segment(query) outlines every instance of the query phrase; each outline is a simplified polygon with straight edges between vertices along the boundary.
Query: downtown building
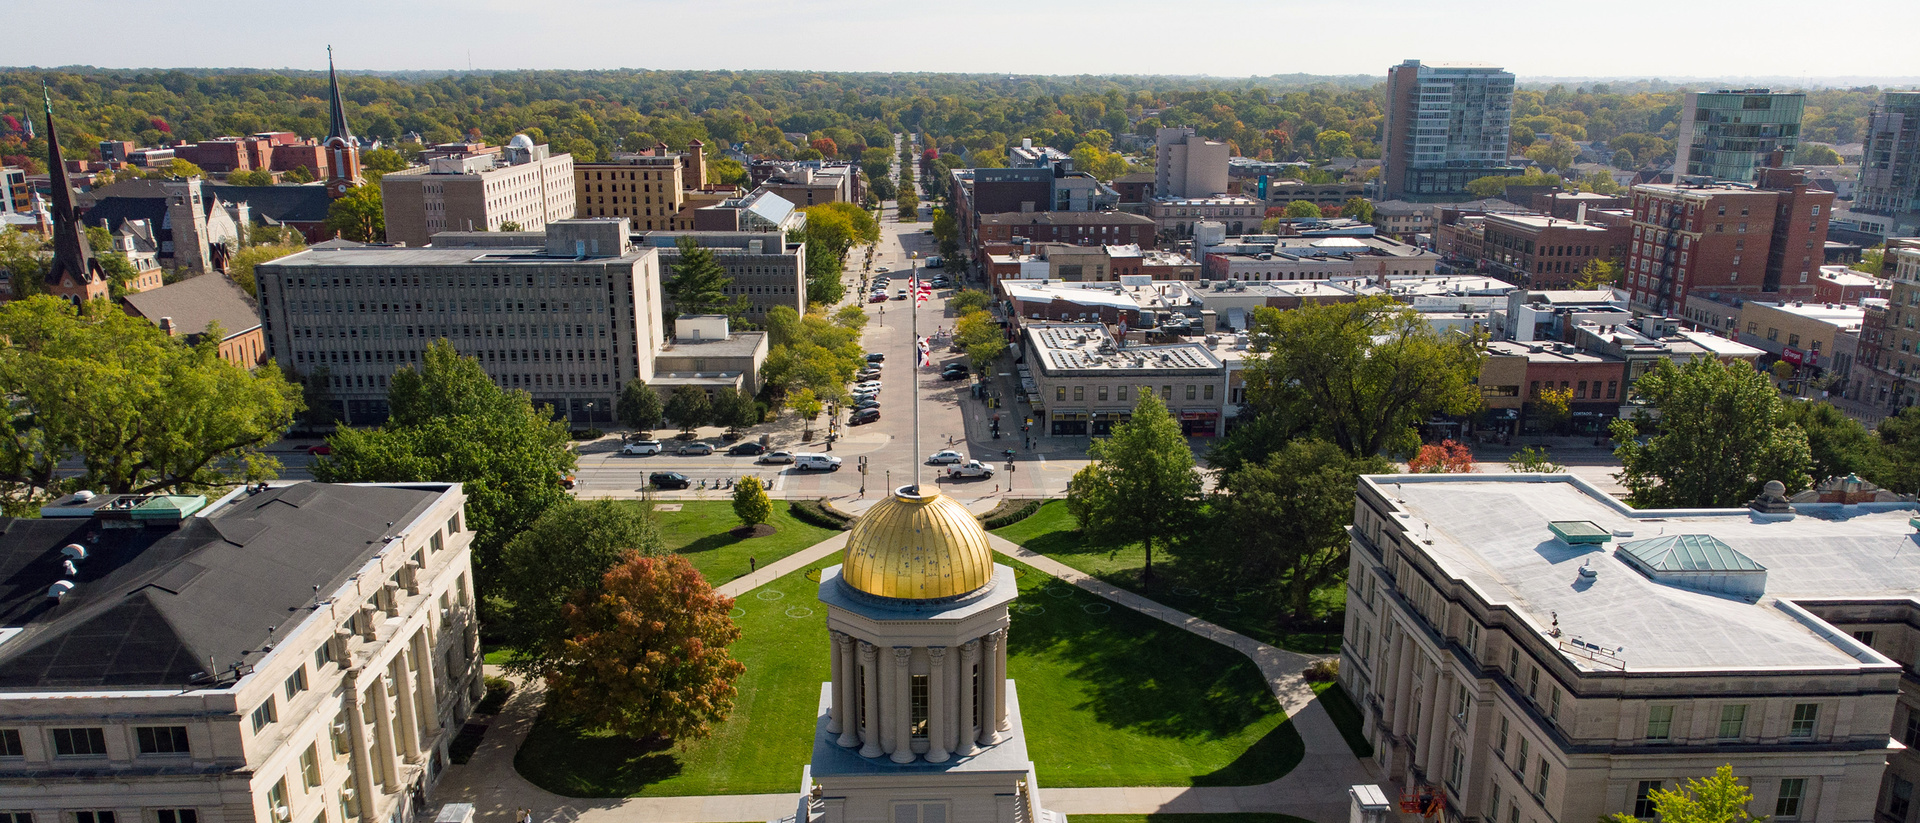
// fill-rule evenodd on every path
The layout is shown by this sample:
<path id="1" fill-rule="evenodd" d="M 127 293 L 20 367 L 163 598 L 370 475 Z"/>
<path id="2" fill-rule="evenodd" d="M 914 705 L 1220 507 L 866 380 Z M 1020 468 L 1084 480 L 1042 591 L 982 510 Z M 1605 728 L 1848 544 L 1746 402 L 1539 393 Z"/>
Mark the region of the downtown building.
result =
<path id="1" fill-rule="evenodd" d="M 663 345 L 660 251 L 633 243 L 627 219 L 557 221 L 540 233 L 493 233 L 488 244 L 454 245 L 473 235 L 455 235 L 425 249 L 378 245 L 310 249 L 257 267 L 261 315 L 271 357 L 304 375 L 324 368 L 337 409 L 349 425 L 384 421 L 390 377 L 399 366 L 420 366 L 423 351 L 435 340 L 448 339 L 463 355 L 474 357 L 501 388 L 524 390 L 571 422 L 584 425 L 612 423 L 614 399 L 628 380 L 653 378 L 653 359 Z"/>
<path id="2" fill-rule="evenodd" d="M 1852 210 L 1885 218 L 1890 237 L 1920 234 L 1920 91 L 1888 91 L 1874 108 L 1869 118 L 1860 175 Z"/>
<path id="3" fill-rule="evenodd" d="M 1797 145 L 1806 97 L 1800 93 L 1776 93 L 1764 88 L 1686 93 L 1676 141 L 1676 159 L 1674 170 L 1676 178 L 1703 177 L 1718 181 L 1755 182 L 1757 170 L 1768 165 L 1778 167 L 1791 162 Z"/>
<path id="4" fill-rule="evenodd" d="M 446 144 L 422 155 L 426 165 L 384 175 L 380 181 L 387 241 L 413 246 L 425 246 L 434 234 L 447 231 L 499 231 L 510 223 L 525 231 L 541 231 L 548 223 L 573 218 L 577 209 L 574 164 L 570 153 L 551 154 L 546 144 L 535 145 L 526 135 L 516 135 L 505 147 L 490 147 L 477 144 Z"/>
<path id="5" fill-rule="evenodd" d="M 1425 64 L 1413 59 L 1389 68 L 1383 138 L 1383 199 L 1430 200 L 1461 199 L 1469 196 L 1465 184 L 1480 177 L 1518 175 L 1522 170 L 1508 161 L 1515 75 L 1493 66 L 1461 64 Z"/>
<path id="6" fill-rule="evenodd" d="M 1812 297 L 1816 291 L 1835 194 L 1811 187 L 1803 169 L 1778 167 L 1781 153 L 1775 152 L 1775 167 L 1761 167 L 1753 184 L 1723 182 L 1636 185 L 1632 190 L 1633 231 L 1631 252 L 1622 278 L 1635 310 L 1673 316 L 1686 310 L 1688 294 L 1696 290 L 1774 300 Z"/>
<path id="7" fill-rule="evenodd" d="M 1673 790 L 1726 764 L 1753 792 L 1756 816 L 1811 823 L 1913 823 L 1913 784 L 1920 779 L 1920 683 L 1912 676 L 1920 642 L 1920 555 L 1912 551 L 1914 503 L 1853 478 L 1835 478 L 1787 500 L 1774 486 L 1745 509 L 1633 510 L 1573 476 L 1400 475 L 1361 478 L 1354 522 L 1340 680 L 1359 705 L 1376 764 L 1412 798 L 1428 793 L 1442 800 L 1446 820 L 1583 822 L 1617 813 L 1652 821 L 1654 789 Z"/>
<path id="8" fill-rule="evenodd" d="M 210 503 L 202 496 L 73 494 L 47 504 L 36 518 L 8 519 L 0 536 L 0 572 L 10 583 L 0 595 L 0 802 L 0 818 L 13 823 L 408 823 L 424 810 L 449 762 L 448 747 L 484 691 L 464 494 L 458 483 L 352 484 L 297 483 L 278 487 L 249 486 Z"/>

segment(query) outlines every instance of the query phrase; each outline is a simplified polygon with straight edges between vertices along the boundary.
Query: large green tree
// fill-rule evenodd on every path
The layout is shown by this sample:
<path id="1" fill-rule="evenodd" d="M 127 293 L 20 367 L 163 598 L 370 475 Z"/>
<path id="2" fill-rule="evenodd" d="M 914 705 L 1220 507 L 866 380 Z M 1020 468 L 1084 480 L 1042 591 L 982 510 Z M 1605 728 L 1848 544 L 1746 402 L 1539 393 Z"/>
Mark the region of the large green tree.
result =
<path id="1" fill-rule="evenodd" d="M 746 475 L 739 478 L 735 484 L 732 496 L 732 508 L 744 526 L 750 527 L 765 523 L 772 517 L 772 504 L 759 477 L 754 475 Z"/>
<path id="2" fill-rule="evenodd" d="M 160 332 L 151 322 L 124 314 L 99 301 L 84 315 L 68 301 L 42 295 L 8 303 L 0 312 L 0 396 L 6 397 L 7 414 L 0 418 L 0 492 L 9 511 L 28 511 L 48 495 L 79 488 L 118 493 L 197 492 L 221 485 L 272 477 L 279 465 L 265 450 L 286 430 L 301 407 L 300 392 L 276 367 L 242 368 L 219 357 L 217 327 L 193 346 Z"/>
<path id="3" fill-rule="evenodd" d="M 1245 465 L 1223 476 L 1215 509 L 1220 534 L 1210 548 L 1230 552 L 1247 579 L 1284 581 L 1288 612 L 1297 620 L 1310 619 L 1313 592 L 1341 578 L 1347 566 L 1349 541 L 1344 529 L 1352 522 L 1354 489 L 1359 475 L 1394 472 L 1393 464 L 1381 457 L 1354 457 L 1330 442 L 1315 438 L 1293 440 L 1262 461 Z"/>
<path id="4" fill-rule="evenodd" d="M 1913 494 L 1920 490 L 1920 407 L 1908 406 L 1877 424 L 1876 432 L 1880 446 L 1878 450 L 1880 467 L 1873 471 L 1872 479 L 1884 487 L 1900 493 Z"/>
<path id="5" fill-rule="evenodd" d="M 330 204 L 325 226 L 342 238 L 362 242 L 379 242 L 385 240 L 385 230 L 383 206 L 380 187 L 375 184 L 369 183 L 355 187 Z"/>
<path id="6" fill-rule="evenodd" d="M 576 468 L 566 423 L 555 418 L 549 406 L 535 407 L 526 391 L 498 388 L 473 358 L 460 356 L 451 343 L 441 339 L 427 347 L 419 367 L 403 366 L 393 376 L 389 393 L 390 418 L 379 428 L 342 428 L 329 438 L 332 454 L 316 460 L 312 467 L 315 478 L 324 482 L 460 482 L 467 498 L 466 515 L 475 536 L 473 546 L 476 581 L 484 594 L 496 593 L 500 553 L 507 541 L 537 520 L 541 514 L 569 497 L 558 481 Z"/>
<path id="7" fill-rule="evenodd" d="M 690 433 L 700 426 L 707 425 L 713 421 L 713 410 L 711 401 L 704 390 L 693 386 L 678 386 L 665 404 L 664 414 L 684 433 Z"/>
<path id="8" fill-rule="evenodd" d="M 1805 432 L 1789 419 L 1779 394 L 1766 377 L 1745 363 L 1723 363 L 1702 357 L 1677 367 L 1662 359 L 1633 386 L 1632 395 L 1654 413 L 1657 429 L 1651 437 L 1641 438 L 1638 431 L 1647 421 L 1615 420 L 1611 429 L 1623 467 L 1618 477 L 1630 491 L 1629 502 L 1643 508 L 1740 506 L 1757 495 L 1766 481 L 1779 480 L 1791 491 L 1807 487 L 1811 459 Z"/>
<path id="9" fill-rule="evenodd" d="M 1690 779 L 1683 786 L 1675 790 L 1655 789 L 1647 794 L 1654 806 L 1656 818 L 1664 823 L 1754 823 L 1767 817 L 1756 818 L 1748 811 L 1753 799 L 1751 790 L 1734 775 L 1730 763 L 1719 767 L 1712 776 Z M 1616 813 L 1605 818 L 1605 823 L 1639 823 L 1639 819 L 1624 813 Z"/>
<path id="10" fill-rule="evenodd" d="M 657 525 L 639 508 L 627 501 L 588 501 L 566 500 L 550 508 L 506 544 L 502 552 L 497 617 L 491 628 L 502 635 L 504 644 L 513 650 L 513 667 L 522 672 L 540 672 L 560 655 L 566 639 L 565 604 L 581 592 L 597 587 L 606 573 L 630 553 L 650 556 L 665 553 Z"/>
<path id="11" fill-rule="evenodd" d="M 658 395 L 640 379 L 636 378 L 631 380 L 624 386 L 615 406 L 615 416 L 624 425 L 638 432 L 647 433 L 659 425 L 663 411 L 663 405 Z"/>
<path id="12" fill-rule="evenodd" d="M 1142 582 L 1151 582 L 1153 551 L 1156 543 L 1164 547 L 1193 524 L 1200 510 L 1202 485 L 1192 454 L 1179 425 L 1156 394 L 1143 388 L 1130 419 L 1114 428 L 1110 438 L 1094 440 L 1088 451 L 1091 462 L 1073 476 L 1068 485 L 1067 506 L 1088 539 L 1100 544 L 1119 546 L 1141 543 L 1146 551 Z"/>
<path id="13" fill-rule="evenodd" d="M 733 299 L 726 293 L 732 282 L 709 248 L 702 247 L 691 235 L 682 235 L 675 241 L 680 253 L 680 261 L 673 266 L 675 276 L 661 287 L 672 304 L 674 312 L 680 315 L 726 314 L 733 318 L 745 313 L 746 298 Z"/>
<path id="14" fill-rule="evenodd" d="M 1299 422 L 1356 456 L 1373 456 L 1388 451 L 1409 451 L 1417 442 L 1417 426 L 1432 413 L 1463 414 L 1475 408 L 1480 399 L 1474 384 L 1481 358 L 1478 341 L 1468 335 L 1439 335 L 1419 314 L 1382 295 L 1348 303 L 1304 307 L 1284 312 L 1266 307 L 1255 311 L 1253 337 L 1263 349 L 1248 359 L 1246 374 L 1249 399 L 1259 414 L 1277 414 Z"/>
<path id="15" fill-rule="evenodd" d="M 1805 433 L 1811 462 L 1810 479 L 1816 482 L 1829 478 L 1857 474 L 1879 484 L 1886 463 L 1879 441 L 1871 430 L 1830 403 L 1821 401 L 1789 400 L 1784 403 L 1782 419 L 1796 425 Z"/>

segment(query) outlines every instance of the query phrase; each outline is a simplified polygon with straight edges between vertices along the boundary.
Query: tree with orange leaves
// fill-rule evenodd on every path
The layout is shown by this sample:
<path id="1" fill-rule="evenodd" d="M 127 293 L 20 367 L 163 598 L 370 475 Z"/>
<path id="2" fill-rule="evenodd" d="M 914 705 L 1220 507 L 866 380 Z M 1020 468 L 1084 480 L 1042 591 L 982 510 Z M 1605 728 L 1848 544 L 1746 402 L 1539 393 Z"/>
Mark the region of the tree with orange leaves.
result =
<path id="1" fill-rule="evenodd" d="M 745 668 L 727 649 L 741 634 L 729 616 L 734 599 L 716 594 L 690 562 L 677 554 L 653 557 L 631 554 L 606 573 L 599 586 L 579 593 L 565 611 L 570 636 L 546 674 L 549 710 L 569 721 L 639 739 L 685 740 L 703 737 L 731 712 L 737 692 L 733 682 Z"/>
<path id="2" fill-rule="evenodd" d="M 1421 446 L 1414 458 L 1409 463 L 1409 470 L 1414 473 L 1469 473 L 1474 471 L 1474 461 L 1472 453 L 1467 446 L 1449 439 L 1437 444 L 1428 444 Z"/>

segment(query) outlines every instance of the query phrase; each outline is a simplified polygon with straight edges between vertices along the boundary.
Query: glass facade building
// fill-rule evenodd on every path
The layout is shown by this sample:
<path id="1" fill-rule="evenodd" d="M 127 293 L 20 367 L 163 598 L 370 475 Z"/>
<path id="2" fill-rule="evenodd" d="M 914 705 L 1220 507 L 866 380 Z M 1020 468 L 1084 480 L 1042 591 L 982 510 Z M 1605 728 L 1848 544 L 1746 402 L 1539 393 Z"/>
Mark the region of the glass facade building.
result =
<path id="1" fill-rule="evenodd" d="M 1428 199 L 1466 194 L 1466 183 L 1478 177 L 1519 174 L 1521 170 L 1508 162 L 1515 75 L 1494 66 L 1450 64 L 1424 65 L 1415 59 L 1390 68 L 1383 148 L 1387 196 Z"/>
<path id="2" fill-rule="evenodd" d="M 1687 93 L 1677 138 L 1675 174 L 1683 176 L 1704 176 L 1720 181 L 1753 182 L 1757 167 L 1769 165 L 1769 157 L 1774 150 L 1785 151 L 1784 166 L 1793 164 L 1806 99 L 1802 93 L 1773 93 L 1768 88 Z"/>

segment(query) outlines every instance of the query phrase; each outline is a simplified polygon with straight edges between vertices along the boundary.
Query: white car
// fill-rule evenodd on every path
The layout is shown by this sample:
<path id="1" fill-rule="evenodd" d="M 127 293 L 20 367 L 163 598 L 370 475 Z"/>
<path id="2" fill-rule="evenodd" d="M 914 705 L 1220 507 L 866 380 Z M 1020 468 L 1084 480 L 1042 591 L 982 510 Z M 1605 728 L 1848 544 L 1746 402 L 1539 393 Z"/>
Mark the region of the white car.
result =
<path id="1" fill-rule="evenodd" d="M 621 449 L 621 455 L 657 455 L 663 450 L 660 442 L 656 440 L 645 440 L 625 444 Z"/>
<path id="2" fill-rule="evenodd" d="M 947 464 L 955 464 L 964 462 L 966 458 L 958 452 L 953 450 L 942 450 L 934 454 L 928 458 L 928 463 L 936 465 Z"/>
<path id="3" fill-rule="evenodd" d="M 965 463 L 949 466 L 946 472 L 950 478 L 975 477 L 992 477 L 994 473 L 993 467 L 976 460 L 970 460 Z"/>
<path id="4" fill-rule="evenodd" d="M 857 390 L 864 389 L 871 389 L 877 391 L 882 388 L 882 381 L 875 379 L 863 381 L 854 384 L 853 388 Z"/>
<path id="5" fill-rule="evenodd" d="M 795 462 L 795 453 L 787 451 L 772 451 L 766 453 L 759 458 L 758 462 L 770 464 L 789 464 Z"/>
<path id="6" fill-rule="evenodd" d="M 841 458 L 830 455 L 814 453 L 796 454 L 795 463 L 795 469 L 801 471 L 837 471 L 842 463 Z"/>

